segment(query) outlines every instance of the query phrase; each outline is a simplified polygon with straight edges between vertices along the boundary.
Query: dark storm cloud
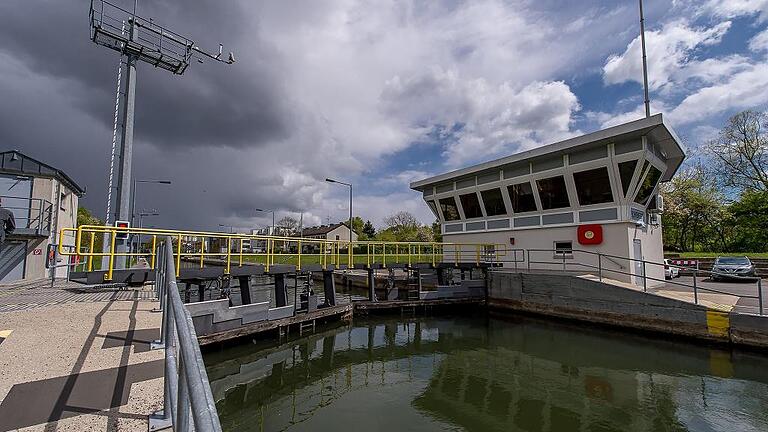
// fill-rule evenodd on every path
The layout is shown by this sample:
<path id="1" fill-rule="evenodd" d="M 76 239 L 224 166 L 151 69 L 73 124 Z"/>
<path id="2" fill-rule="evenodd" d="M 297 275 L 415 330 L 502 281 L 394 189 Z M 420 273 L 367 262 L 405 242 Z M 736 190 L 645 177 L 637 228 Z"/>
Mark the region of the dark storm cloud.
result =
<path id="1" fill-rule="evenodd" d="M 288 138 L 293 116 L 281 72 L 284 67 L 280 56 L 260 36 L 257 23 L 238 3 L 209 0 L 190 2 L 140 1 L 138 13 L 195 40 L 200 47 L 215 51 L 219 42 L 236 55 L 237 62 L 230 66 L 211 61 L 193 62 L 182 77 L 146 64 L 138 65 L 134 161 L 134 178 L 164 178 L 174 181 L 171 187 L 141 186 L 137 207 L 158 209 L 162 216 L 146 220 L 150 224 L 204 228 L 216 227 L 216 220 L 233 214 L 246 215 L 260 194 L 271 195 L 260 189 L 237 190 L 251 181 L 242 175 L 249 173 L 249 158 L 254 157 L 253 150 L 268 152 Z M 116 82 L 119 54 L 89 40 L 88 1 L 54 1 L 7 0 L 0 3 L 0 149 L 15 148 L 65 171 L 88 190 L 81 203 L 103 219 L 105 213 Z M 266 188 L 277 180 L 256 178 Z M 280 206 L 279 199 L 267 201 L 263 206 Z M 132 1 L 117 1 L 122 7 L 132 6 Z"/>
<path id="2" fill-rule="evenodd" d="M 248 17 L 235 2 L 139 2 L 139 14 L 157 17 L 157 22 L 196 40 L 200 46 L 216 50 L 218 42 L 224 43 L 228 50 L 235 51 L 238 62 L 229 67 L 210 60 L 201 65 L 194 61 L 183 76 L 176 76 L 147 64 L 140 64 L 137 72 L 136 139 L 144 139 L 159 146 L 221 146 L 242 147 L 259 146 L 269 140 L 284 138 L 288 132 L 286 104 L 281 96 L 282 85 L 278 71 L 279 62 L 268 46 L 253 38 L 244 40 L 244 27 L 249 24 Z M 67 95 L 75 106 L 111 126 L 108 100 L 114 97 L 118 53 L 96 45 L 88 39 L 88 2 L 78 1 L 36 2 L 20 1 L 6 1 L 1 4 L 0 49 L 18 59 L 35 72 L 73 81 L 72 92 Z"/>

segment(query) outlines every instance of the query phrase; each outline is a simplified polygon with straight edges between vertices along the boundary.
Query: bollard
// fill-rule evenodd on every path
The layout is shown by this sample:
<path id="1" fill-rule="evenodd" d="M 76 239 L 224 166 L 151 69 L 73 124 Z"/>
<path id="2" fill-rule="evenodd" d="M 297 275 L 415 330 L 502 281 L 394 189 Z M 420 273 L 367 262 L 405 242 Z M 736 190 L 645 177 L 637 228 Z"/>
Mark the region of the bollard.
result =
<path id="1" fill-rule="evenodd" d="M 643 259 L 642 264 L 643 284 L 643 288 L 644 292 L 647 292 L 647 282 L 646 267 L 646 263 Z"/>

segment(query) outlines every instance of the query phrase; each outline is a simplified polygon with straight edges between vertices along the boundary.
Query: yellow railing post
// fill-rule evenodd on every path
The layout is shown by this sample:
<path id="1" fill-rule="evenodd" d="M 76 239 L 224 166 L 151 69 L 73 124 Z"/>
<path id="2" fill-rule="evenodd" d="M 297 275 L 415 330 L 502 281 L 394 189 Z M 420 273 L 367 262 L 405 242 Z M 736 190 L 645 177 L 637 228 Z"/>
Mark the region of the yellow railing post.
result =
<path id="1" fill-rule="evenodd" d="M 479 265 L 480 261 L 480 256 L 481 252 L 480 250 L 481 246 L 479 245 L 477 245 L 476 248 L 476 264 Z"/>
<path id="2" fill-rule="evenodd" d="M 239 249 L 239 266 L 242 266 L 243 264 L 243 250 L 244 240 L 245 239 L 241 238 L 239 244 L 240 242 Z"/>
<path id="3" fill-rule="evenodd" d="M 114 257 L 114 253 L 116 237 L 116 234 L 113 230 L 111 233 L 110 246 L 110 250 L 109 255 L 110 253 L 108 272 L 105 280 L 111 281 L 113 276 Z"/>
<path id="4" fill-rule="evenodd" d="M 297 240 L 297 249 L 298 247 L 297 254 L 298 254 L 297 259 L 297 269 L 300 270 L 301 270 L 302 253 L 302 245 L 301 240 Z"/>
<path id="5" fill-rule="evenodd" d="M 227 257 L 226 274 L 230 274 L 231 256 L 231 242 L 232 238 L 228 236 L 227 241 Z"/>
<path id="6" fill-rule="evenodd" d="M 366 243 L 366 257 L 367 267 L 370 268 L 371 264 L 371 245 L 370 243 Z"/>
<path id="7" fill-rule="evenodd" d="M 272 244 L 272 239 L 267 237 L 266 246 L 265 269 L 265 271 L 269 271 L 270 265 L 270 259 L 271 255 L 270 255 Z"/>
<path id="8" fill-rule="evenodd" d="M 156 240 L 157 236 L 153 234 L 152 239 L 152 244 L 151 263 L 151 267 L 149 268 L 153 269 L 155 268 L 156 258 Z"/>
<path id="9" fill-rule="evenodd" d="M 433 243 L 431 248 L 432 250 L 432 263 L 434 267 L 436 264 L 437 243 Z"/>
<path id="10" fill-rule="evenodd" d="M 177 247 L 176 268 L 176 276 L 178 277 L 180 274 L 180 264 L 181 256 L 182 238 L 181 234 L 177 234 Z"/>
<path id="11" fill-rule="evenodd" d="M 205 237 L 201 237 L 201 241 L 200 258 L 200 268 L 202 269 L 204 266 L 204 262 L 205 242 Z"/>
<path id="12" fill-rule="evenodd" d="M 95 239 L 95 232 L 92 231 L 91 234 L 90 239 L 90 243 L 88 261 L 88 270 L 89 272 L 93 270 L 93 258 Z M 79 249 L 77 252 L 79 253 Z"/>
<path id="13" fill-rule="evenodd" d="M 411 264 L 412 246 L 411 244 L 408 244 L 408 266 L 411 267 L 412 263 Z"/>
<path id="14" fill-rule="evenodd" d="M 386 243 L 382 242 L 382 267 L 386 267 Z"/>

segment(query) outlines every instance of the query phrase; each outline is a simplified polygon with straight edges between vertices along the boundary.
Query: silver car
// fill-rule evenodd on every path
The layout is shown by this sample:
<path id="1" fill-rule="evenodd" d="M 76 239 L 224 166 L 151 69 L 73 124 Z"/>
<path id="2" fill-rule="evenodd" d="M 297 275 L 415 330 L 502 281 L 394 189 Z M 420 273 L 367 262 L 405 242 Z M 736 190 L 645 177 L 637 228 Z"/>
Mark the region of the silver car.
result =
<path id="1" fill-rule="evenodd" d="M 754 278 L 756 275 L 754 266 L 746 256 L 741 257 L 717 257 L 713 265 L 711 279 L 715 281 L 727 279 L 731 279 Z"/>

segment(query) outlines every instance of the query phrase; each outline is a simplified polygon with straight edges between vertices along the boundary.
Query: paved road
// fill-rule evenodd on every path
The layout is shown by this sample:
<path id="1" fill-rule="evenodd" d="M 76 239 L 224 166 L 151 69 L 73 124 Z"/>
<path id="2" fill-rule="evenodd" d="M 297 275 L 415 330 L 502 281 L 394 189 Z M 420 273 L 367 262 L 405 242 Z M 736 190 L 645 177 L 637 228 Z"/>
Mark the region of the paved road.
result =
<path id="1" fill-rule="evenodd" d="M 98 430 L 144 431 L 148 430 L 147 415 L 161 407 L 163 387 L 163 350 L 149 350 L 149 343 L 159 335 L 161 315 L 152 311 L 156 304 L 151 289 L 120 289 L 105 287 L 88 287 L 61 281 L 51 288 L 49 279 L 10 284 L 0 284 L 0 333 L 7 335 L 0 346 L 0 431 L 13 430 L 69 431 Z"/>
<path id="2" fill-rule="evenodd" d="M 734 306 L 734 310 L 738 312 L 751 313 L 755 314 L 759 313 L 759 304 L 757 282 L 756 280 L 748 281 L 726 281 L 713 282 L 708 277 L 704 278 L 698 277 L 696 283 L 697 287 L 701 292 L 708 293 L 717 292 L 739 297 Z M 693 292 L 693 276 L 682 276 L 666 282 L 663 289 L 668 291 Z M 764 313 L 768 314 L 768 296 L 768 280 L 764 279 L 762 282 L 762 289 Z"/>

